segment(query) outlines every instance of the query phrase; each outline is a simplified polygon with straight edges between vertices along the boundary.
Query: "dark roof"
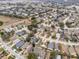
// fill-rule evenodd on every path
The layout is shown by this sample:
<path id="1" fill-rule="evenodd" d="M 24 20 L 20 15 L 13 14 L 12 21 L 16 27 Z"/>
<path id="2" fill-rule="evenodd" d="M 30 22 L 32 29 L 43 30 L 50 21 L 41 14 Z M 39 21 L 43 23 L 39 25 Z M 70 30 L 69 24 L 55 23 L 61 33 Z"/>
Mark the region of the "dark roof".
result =
<path id="1" fill-rule="evenodd" d="M 19 32 L 15 33 L 18 35 L 25 35 L 26 33 L 26 31 L 24 30 Z"/>

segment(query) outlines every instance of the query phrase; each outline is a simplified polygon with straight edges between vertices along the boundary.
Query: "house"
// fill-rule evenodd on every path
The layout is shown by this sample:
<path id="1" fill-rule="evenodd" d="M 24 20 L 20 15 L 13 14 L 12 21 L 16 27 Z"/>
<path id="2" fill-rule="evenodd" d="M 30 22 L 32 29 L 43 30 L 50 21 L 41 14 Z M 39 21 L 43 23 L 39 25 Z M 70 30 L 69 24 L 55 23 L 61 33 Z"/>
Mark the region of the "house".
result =
<path id="1" fill-rule="evenodd" d="M 35 37 L 32 37 L 31 40 L 32 43 L 35 43 L 39 41 L 40 40 Z"/>
<path id="2" fill-rule="evenodd" d="M 54 43 L 50 41 L 48 45 L 48 49 L 51 49 L 51 51 L 54 47 Z"/>
<path id="3" fill-rule="evenodd" d="M 21 40 L 20 42 L 19 40 L 18 44 L 17 42 L 15 46 L 18 48 L 19 48 L 24 45 L 25 42 Z"/>
<path id="4" fill-rule="evenodd" d="M 24 45 L 25 42 L 23 41 L 21 41 L 17 43 L 16 46 L 18 48 L 19 48 Z"/>
<path id="5" fill-rule="evenodd" d="M 21 35 L 25 35 L 26 33 L 26 31 L 24 30 L 17 32 L 16 35 L 21 36 Z"/>
<path id="6" fill-rule="evenodd" d="M 33 47 L 30 43 L 30 45 L 28 45 L 27 50 L 28 52 L 32 52 L 33 51 Z"/>

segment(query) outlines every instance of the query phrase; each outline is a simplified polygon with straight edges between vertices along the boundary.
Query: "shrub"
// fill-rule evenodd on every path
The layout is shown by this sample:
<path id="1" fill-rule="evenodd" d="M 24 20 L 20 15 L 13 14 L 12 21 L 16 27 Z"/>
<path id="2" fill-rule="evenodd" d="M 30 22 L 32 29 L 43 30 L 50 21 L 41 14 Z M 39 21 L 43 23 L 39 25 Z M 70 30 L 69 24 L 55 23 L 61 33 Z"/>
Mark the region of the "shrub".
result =
<path id="1" fill-rule="evenodd" d="M 3 24 L 2 20 L 1 22 L 0 20 L 0 26 L 4 25 Z"/>
<path id="2" fill-rule="evenodd" d="M 37 59 L 37 56 L 33 53 L 29 53 L 27 57 L 29 59 Z"/>

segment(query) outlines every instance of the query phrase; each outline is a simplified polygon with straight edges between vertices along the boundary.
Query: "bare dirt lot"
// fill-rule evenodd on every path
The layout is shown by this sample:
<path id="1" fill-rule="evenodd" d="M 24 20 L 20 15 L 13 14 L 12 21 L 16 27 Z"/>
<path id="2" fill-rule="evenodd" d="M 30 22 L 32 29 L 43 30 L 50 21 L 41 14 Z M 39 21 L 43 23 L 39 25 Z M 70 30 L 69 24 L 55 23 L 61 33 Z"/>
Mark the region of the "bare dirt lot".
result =
<path id="1" fill-rule="evenodd" d="M 1 29 L 3 29 L 1 28 L 11 25 L 9 26 L 14 25 L 25 22 L 26 24 L 30 24 L 30 21 L 27 19 L 21 19 L 12 17 L 4 16 L 0 16 L 0 21 L 4 22 L 3 23 L 2 27 L 1 25 L 0 28 Z"/>

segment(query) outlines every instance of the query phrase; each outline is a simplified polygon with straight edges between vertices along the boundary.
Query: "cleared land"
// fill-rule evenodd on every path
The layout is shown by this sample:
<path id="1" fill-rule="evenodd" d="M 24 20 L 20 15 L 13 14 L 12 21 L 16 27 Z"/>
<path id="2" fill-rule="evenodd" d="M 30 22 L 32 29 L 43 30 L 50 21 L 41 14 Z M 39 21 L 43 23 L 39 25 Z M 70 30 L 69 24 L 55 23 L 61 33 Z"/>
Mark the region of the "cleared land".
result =
<path id="1" fill-rule="evenodd" d="M 27 19 L 21 19 L 13 17 L 1 16 L 0 17 L 0 21 L 4 22 L 3 23 L 2 27 L 1 25 L 0 28 L 1 29 L 8 26 L 12 26 L 22 23 L 26 23 L 24 24 L 28 25 L 32 23 Z"/>

